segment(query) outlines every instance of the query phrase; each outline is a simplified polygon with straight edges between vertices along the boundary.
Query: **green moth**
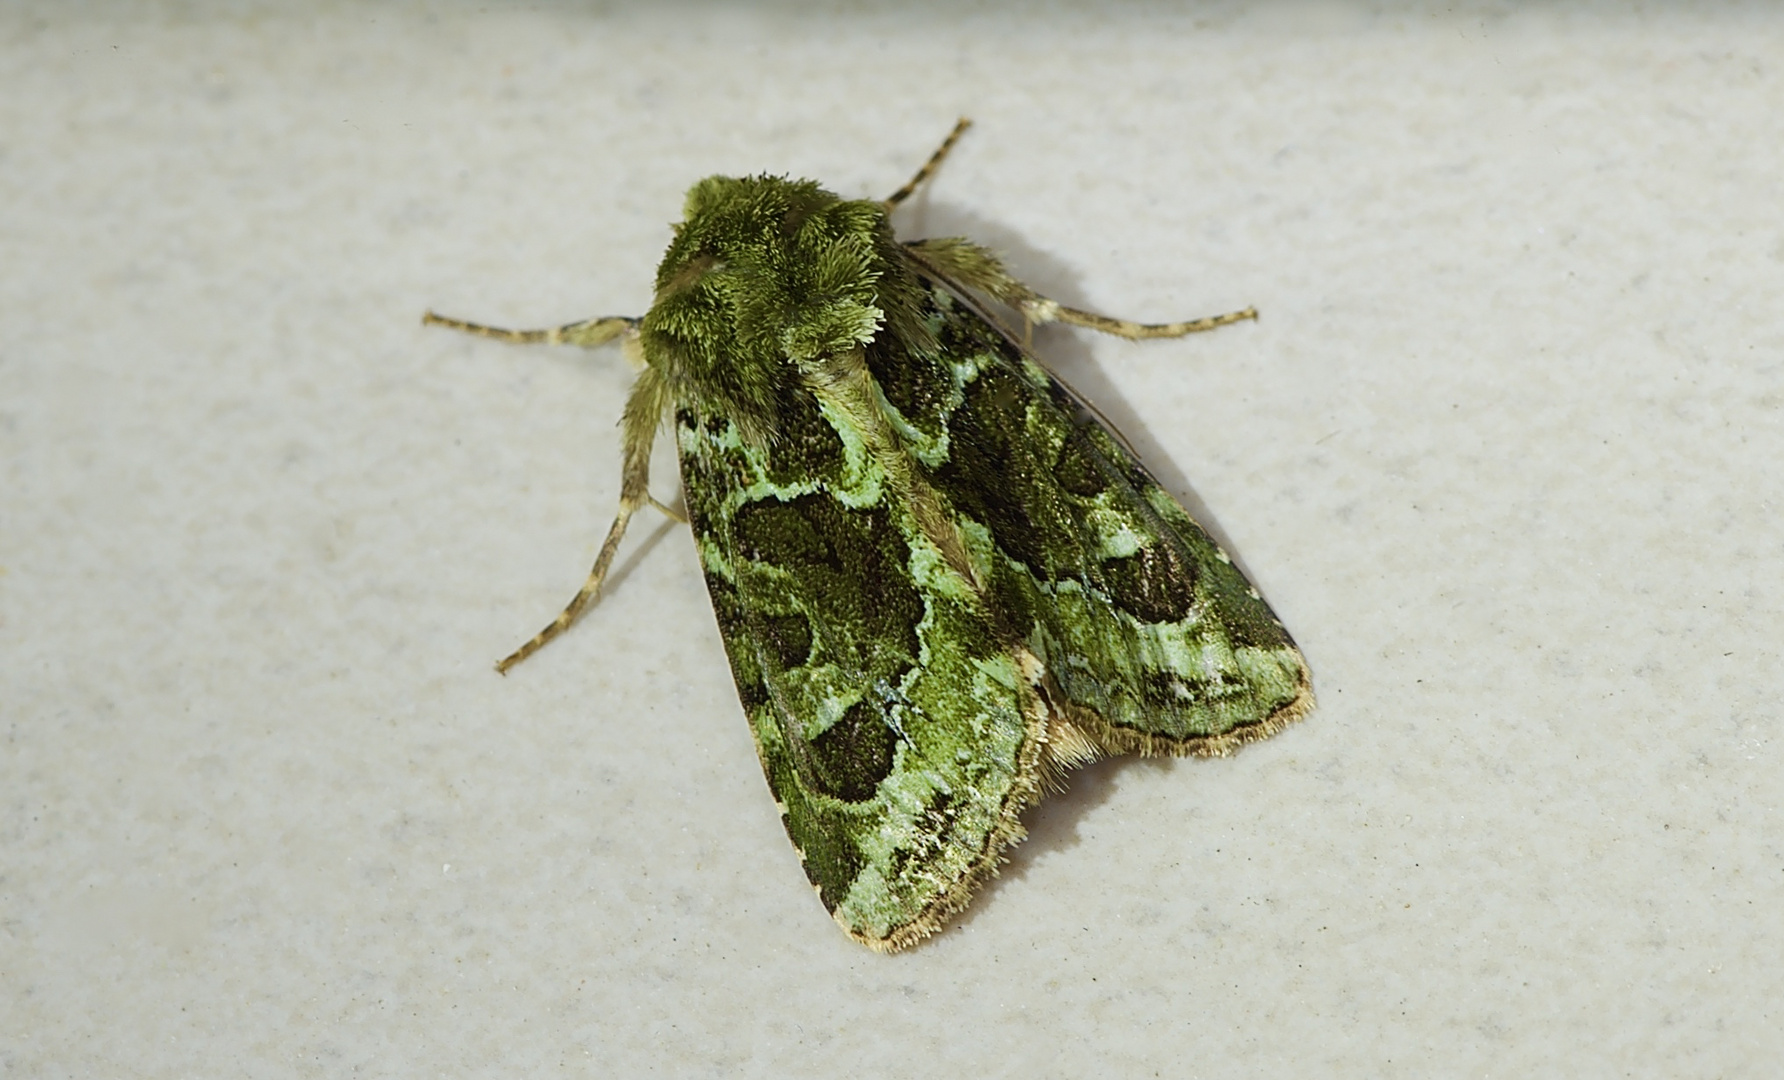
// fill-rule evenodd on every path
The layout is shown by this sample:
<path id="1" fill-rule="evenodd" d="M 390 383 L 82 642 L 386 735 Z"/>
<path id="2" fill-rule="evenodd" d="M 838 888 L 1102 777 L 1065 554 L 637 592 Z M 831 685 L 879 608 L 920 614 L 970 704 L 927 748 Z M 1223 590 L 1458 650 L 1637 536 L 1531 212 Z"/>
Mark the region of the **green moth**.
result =
<path id="1" fill-rule="evenodd" d="M 786 829 L 822 902 L 851 938 L 885 953 L 918 943 L 963 907 L 1025 833 L 1019 815 L 1071 769 L 1110 754 L 1221 755 L 1278 731 L 1313 707 L 1308 669 L 1288 633 L 1229 558 L 1087 404 L 1027 352 L 1028 326 L 1055 320 L 1132 338 L 1172 337 L 1257 317 L 1254 310 L 1172 324 L 1134 324 L 1060 306 L 1012 278 L 992 252 L 961 238 L 898 241 L 889 214 L 932 173 L 967 125 L 964 119 L 911 181 L 884 201 L 844 200 L 812 182 L 770 176 L 710 177 L 694 185 L 655 279 L 655 300 L 644 317 L 604 317 L 541 331 L 508 331 L 429 314 L 424 321 L 509 341 L 597 346 L 618 339 L 640 371 L 624 409 L 620 508 L 584 586 L 551 625 L 497 665 L 504 672 L 563 631 L 595 600 L 631 517 L 648 504 L 681 518 L 647 491 L 653 435 L 672 421 L 687 512 L 742 705 Z M 1020 335 L 999 321 L 1000 307 L 1023 316 Z"/>

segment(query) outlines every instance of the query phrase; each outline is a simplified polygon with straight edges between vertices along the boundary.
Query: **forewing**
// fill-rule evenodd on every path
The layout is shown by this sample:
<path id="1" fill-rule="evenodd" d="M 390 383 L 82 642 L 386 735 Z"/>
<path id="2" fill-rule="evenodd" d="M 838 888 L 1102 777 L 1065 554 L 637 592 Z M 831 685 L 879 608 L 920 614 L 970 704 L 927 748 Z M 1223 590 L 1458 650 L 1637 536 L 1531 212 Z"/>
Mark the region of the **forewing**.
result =
<path id="1" fill-rule="evenodd" d="M 770 787 L 811 882 L 844 930 L 869 946 L 890 951 L 932 932 L 995 869 L 1001 849 L 1022 834 L 1017 814 L 1037 797 L 1036 780 L 1048 710 L 977 598 L 941 566 L 878 465 L 847 428 L 809 400 L 786 403 L 772 447 L 747 446 L 730 420 L 684 408 L 676 417 L 684 491 L 720 629 Z"/>
<path id="2" fill-rule="evenodd" d="M 1008 640 L 1033 652 L 1046 667 L 1043 691 L 1059 717 L 1083 729 L 1107 752 L 1216 754 L 1278 730 L 1312 706 L 1305 662 L 1281 623 L 1224 552 L 1088 406 L 1012 341 L 961 292 L 932 281 L 931 323 L 950 363 L 953 389 L 946 397 L 898 398 L 898 373 L 921 361 L 900 354 L 895 341 L 868 352 L 869 363 L 920 448 L 924 432 L 940 433 L 946 445 L 927 454 L 926 476 L 958 514 L 964 530 L 982 529 L 996 549 L 985 594 L 992 617 Z"/>

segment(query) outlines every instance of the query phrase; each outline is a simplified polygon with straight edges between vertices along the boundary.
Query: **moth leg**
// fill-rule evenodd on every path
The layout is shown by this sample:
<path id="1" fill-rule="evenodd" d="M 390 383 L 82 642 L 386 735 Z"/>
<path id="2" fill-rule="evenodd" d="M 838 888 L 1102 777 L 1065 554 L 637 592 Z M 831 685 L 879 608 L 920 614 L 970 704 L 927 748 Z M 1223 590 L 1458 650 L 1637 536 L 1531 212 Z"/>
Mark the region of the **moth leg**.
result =
<path id="1" fill-rule="evenodd" d="M 429 310 L 422 320 L 424 325 L 438 325 L 485 337 L 512 343 L 564 344 L 590 348 L 598 347 L 629 331 L 635 331 L 640 320 L 632 317 L 610 316 L 585 320 L 547 329 L 525 330 L 504 329 L 439 315 Z"/>
<path id="2" fill-rule="evenodd" d="M 595 562 L 580 590 L 551 623 L 495 666 L 502 675 L 565 631 L 598 597 L 632 516 L 646 505 L 652 505 L 685 522 L 685 517 L 658 502 L 648 491 L 650 456 L 656 430 L 672 399 L 669 390 L 657 369 L 646 367 L 629 395 L 622 420 L 623 442 L 622 486 L 619 509 Z"/>
<path id="3" fill-rule="evenodd" d="M 909 181 L 883 202 L 888 213 L 913 194 L 936 170 L 959 138 L 971 124 L 971 120 L 962 116 L 939 147 Z"/>
<path id="4" fill-rule="evenodd" d="M 680 524 L 684 525 L 691 524 L 686 514 L 679 509 L 664 503 L 651 496 L 649 500 L 650 505 L 666 516 Z"/>
<path id="5" fill-rule="evenodd" d="M 594 565 L 580 590 L 554 620 L 527 642 L 496 664 L 497 672 L 505 675 L 509 669 L 526 659 L 568 628 L 597 597 L 632 516 L 642 505 L 642 501 L 629 498 L 622 493 L 620 509 L 611 526 Z"/>
<path id="6" fill-rule="evenodd" d="M 1133 340 L 1176 337 L 1198 332 L 1208 331 L 1245 320 L 1256 320 L 1259 314 L 1254 306 L 1239 311 L 1191 320 L 1168 323 L 1144 323 L 1114 318 L 1065 306 L 1021 286 L 1026 296 L 1014 305 L 1023 313 L 1026 326 L 1058 321 Z"/>
<path id="7" fill-rule="evenodd" d="M 1212 317 L 1168 323 L 1143 323 L 1113 318 L 1065 306 L 1039 294 L 1009 274 L 998 257 L 987 249 L 958 237 L 910 242 L 907 249 L 939 276 L 955 284 L 988 294 L 1022 312 L 1027 326 L 1058 321 L 1134 340 L 1175 337 L 1208 330 L 1259 317 L 1254 307 Z"/>
<path id="8" fill-rule="evenodd" d="M 660 375 L 643 364 L 637 345 L 638 318 L 613 316 L 585 320 L 548 329 L 510 330 L 443 316 L 430 311 L 424 314 L 423 323 L 442 326 L 485 337 L 517 344 L 562 344 L 594 348 L 626 335 L 622 344 L 628 356 L 643 371 L 629 396 L 623 420 L 624 444 L 620 507 L 595 562 L 581 589 L 553 622 L 495 666 L 502 675 L 566 630 L 597 598 L 632 516 L 645 505 L 653 506 L 685 525 L 687 516 L 655 499 L 648 491 L 649 459 L 656 428 L 670 401 Z"/>

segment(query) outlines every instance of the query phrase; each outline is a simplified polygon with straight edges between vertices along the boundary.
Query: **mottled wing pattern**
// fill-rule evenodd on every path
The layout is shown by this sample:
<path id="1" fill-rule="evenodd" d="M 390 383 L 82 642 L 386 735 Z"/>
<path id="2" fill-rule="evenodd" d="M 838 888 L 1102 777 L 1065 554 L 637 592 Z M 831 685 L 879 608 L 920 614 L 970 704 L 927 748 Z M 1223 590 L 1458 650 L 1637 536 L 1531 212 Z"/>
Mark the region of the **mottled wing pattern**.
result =
<path id="1" fill-rule="evenodd" d="M 1106 753 L 1220 754 L 1278 730 L 1311 708 L 1310 680 L 1303 659 L 1281 623 L 1224 552 L 1082 401 L 951 287 L 931 281 L 930 322 L 952 367 L 951 395 L 915 395 L 935 380 L 908 377 L 926 361 L 900 354 L 896 340 L 868 348 L 868 362 L 891 404 L 920 437 L 935 440 L 924 461 L 931 484 L 951 503 L 967 531 L 982 529 L 997 549 L 985 598 L 1000 632 L 1041 659 L 1047 673 L 1042 689 L 1057 715 L 1083 730 Z"/>
<path id="2" fill-rule="evenodd" d="M 683 485 L 707 581 L 737 685 L 785 826 L 822 901 L 847 932 L 870 947 L 889 951 L 918 941 L 967 901 L 979 880 L 994 872 L 999 852 L 1022 832 L 1017 816 L 1034 798 L 1047 711 L 982 606 L 935 560 L 873 458 L 810 400 L 788 403 L 772 448 L 747 446 L 730 420 L 683 408 L 676 419 Z"/>
<path id="3" fill-rule="evenodd" d="M 932 286 L 926 315 L 939 349 L 919 354 L 894 334 L 879 334 L 864 353 L 899 444 L 918 463 L 914 475 L 938 494 L 981 578 L 977 591 L 947 565 L 855 425 L 806 396 L 783 401 L 773 443 L 752 444 L 730 419 L 685 404 L 675 416 L 683 485 L 714 608 L 769 783 L 809 878 L 838 922 L 859 941 L 886 951 L 914 943 L 962 906 L 1022 831 L 1019 819 L 1052 766 L 1075 756 L 1048 746 L 1070 724 L 1099 752 L 1219 753 L 1280 728 L 1311 706 L 1306 669 L 1289 636 L 1225 555 L 1083 403 L 947 286 Z"/>

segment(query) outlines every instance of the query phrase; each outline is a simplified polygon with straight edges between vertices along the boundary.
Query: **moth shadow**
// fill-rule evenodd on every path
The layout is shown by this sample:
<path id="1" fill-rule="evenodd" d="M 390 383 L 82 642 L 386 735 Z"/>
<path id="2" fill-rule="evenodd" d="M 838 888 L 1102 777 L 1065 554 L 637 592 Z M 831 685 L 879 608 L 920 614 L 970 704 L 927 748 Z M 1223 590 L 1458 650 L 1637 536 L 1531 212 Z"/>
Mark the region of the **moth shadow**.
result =
<path id="1" fill-rule="evenodd" d="M 660 520 L 623 560 L 617 561 L 603 583 L 602 594 L 609 595 L 622 586 L 636 568 L 674 531 L 685 526 L 681 523 L 662 515 Z"/>
<path id="2" fill-rule="evenodd" d="M 634 571 L 674 529 L 680 527 L 680 523 L 664 518 L 611 567 L 602 584 L 600 595 L 592 607 L 585 610 L 574 622 L 579 623 L 595 608 L 600 607 L 600 598 L 609 596 L 624 587 L 626 581 Z"/>
<path id="3" fill-rule="evenodd" d="M 1028 838 L 1008 850 L 1007 857 L 998 874 L 982 887 L 979 898 L 954 920 L 958 925 L 967 926 L 983 912 L 996 906 L 989 898 L 1011 881 L 1021 880 L 1038 860 L 1054 853 L 1070 850 L 1083 842 L 1077 827 L 1087 813 L 1108 802 L 1116 792 L 1118 775 L 1125 769 L 1171 769 L 1178 763 L 1173 758 L 1147 758 L 1125 755 L 1102 760 L 1074 771 L 1066 777 L 1067 790 L 1049 794 L 1022 816 Z"/>
<path id="4" fill-rule="evenodd" d="M 1140 461 L 1166 491 L 1170 492 L 1230 555 L 1248 579 L 1255 580 L 1208 506 L 1157 442 L 1148 427 L 1097 362 L 1090 344 L 1096 332 L 1057 324 L 1035 327 L 1030 353 L 1096 411 L 1132 449 Z M 906 212 L 909 228 L 899 230 L 902 238 L 963 236 L 995 251 L 1012 274 L 1039 293 L 1068 306 L 1096 311 L 1100 308 L 1086 299 L 1079 274 L 1053 255 L 1031 246 L 1015 231 L 949 203 L 929 201 L 921 191 Z M 1120 317 L 1177 318 L 1216 313 L 1210 312 L 1138 313 L 1124 309 L 1099 313 Z M 1164 347 L 1165 342 L 1118 342 L 1124 348 Z M 1194 378 L 1194 368 L 1186 367 L 1183 378 Z M 1244 332 L 1243 325 L 1218 332 Z M 1192 365 L 1195 358 L 1186 355 L 1184 365 Z"/>

